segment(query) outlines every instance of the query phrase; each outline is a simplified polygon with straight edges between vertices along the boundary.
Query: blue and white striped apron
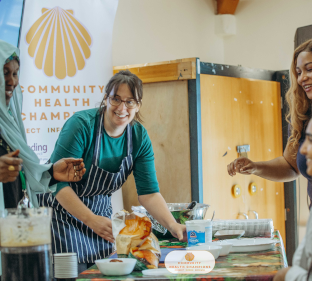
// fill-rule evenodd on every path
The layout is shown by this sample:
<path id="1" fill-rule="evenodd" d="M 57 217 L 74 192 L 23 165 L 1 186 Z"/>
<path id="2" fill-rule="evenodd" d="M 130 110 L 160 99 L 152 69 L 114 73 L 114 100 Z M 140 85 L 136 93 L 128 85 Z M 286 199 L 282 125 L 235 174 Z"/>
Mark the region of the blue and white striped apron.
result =
<path id="1" fill-rule="evenodd" d="M 53 253 L 75 252 L 78 254 L 78 263 L 92 263 L 97 259 L 102 259 L 112 253 L 112 244 L 99 236 L 91 229 L 65 210 L 51 193 L 47 193 L 42 195 L 37 195 L 41 206 L 53 207 L 52 226 L 52 249 Z M 127 155 L 122 161 L 119 172 L 115 173 L 111 173 L 98 167 L 99 158 L 101 143 L 104 133 L 103 116 L 102 114 L 97 127 L 96 143 L 91 166 L 87 180 L 82 180 L 77 183 L 69 183 L 72 188 L 82 201 L 94 214 L 111 218 L 112 211 L 111 200 L 111 194 L 120 189 L 127 178 L 131 173 L 133 168 L 132 149 L 133 151 L 132 140 L 132 130 L 129 124 L 127 126 Z"/>

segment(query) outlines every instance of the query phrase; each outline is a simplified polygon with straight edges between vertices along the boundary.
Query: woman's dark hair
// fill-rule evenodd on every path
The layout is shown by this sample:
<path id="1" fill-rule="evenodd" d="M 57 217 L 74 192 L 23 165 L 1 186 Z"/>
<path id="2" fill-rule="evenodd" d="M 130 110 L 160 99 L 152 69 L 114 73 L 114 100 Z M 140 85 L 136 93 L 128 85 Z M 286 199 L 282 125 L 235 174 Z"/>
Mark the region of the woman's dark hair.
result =
<path id="1" fill-rule="evenodd" d="M 140 106 L 142 105 L 143 91 L 142 81 L 134 74 L 132 73 L 128 70 L 122 70 L 115 74 L 109 81 L 105 88 L 105 94 L 99 108 L 99 112 L 100 114 L 104 114 L 106 107 L 105 102 L 108 98 L 110 93 L 114 90 L 114 96 L 116 95 L 120 85 L 124 84 L 128 85 L 129 88 L 135 100 Z M 140 111 L 138 111 L 135 115 L 134 119 L 132 120 L 131 124 L 132 126 L 134 122 L 143 122 L 142 117 L 140 113 Z"/>

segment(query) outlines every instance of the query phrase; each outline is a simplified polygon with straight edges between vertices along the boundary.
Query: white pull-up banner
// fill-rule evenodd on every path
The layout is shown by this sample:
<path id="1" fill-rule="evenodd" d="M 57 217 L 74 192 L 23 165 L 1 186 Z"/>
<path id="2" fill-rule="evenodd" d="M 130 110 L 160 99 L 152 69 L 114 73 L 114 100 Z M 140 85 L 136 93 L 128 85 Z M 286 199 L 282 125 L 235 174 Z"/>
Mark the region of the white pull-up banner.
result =
<path id="1" fill-rule="evenodd" d="M 104 95 L 105 84 L 112 75 L 112 35 L 115 16 L 119 0 L 25 0 L 25 4 L 20 42 L 21 58 L 20 84 L 23 91 L 23 118 L 28 144 L 35 152 L 43 164 L 49 160 L 60 131 L 65 121 L 75 112 L 98 106 Z"/>
<path id="2" fill-rule="evenodd" d="M 112 75 L 112 40 L 113 26 L 119 0 L 25 0 L 25 4 L 20 42 L 21 59 L 20 76 L 20 82 L 23 92 L 23 117 L 27 138 L 28 145 L 34 150 L 42 163 L 46 162 L 51 156 L 56 141 L 64 123 L 75 112 L 99 106 L 104 94 L 105 85 Z M 112 198 L 113 213 L 123 208 L 122 195 L 121 190 L 114 194 Z"/>

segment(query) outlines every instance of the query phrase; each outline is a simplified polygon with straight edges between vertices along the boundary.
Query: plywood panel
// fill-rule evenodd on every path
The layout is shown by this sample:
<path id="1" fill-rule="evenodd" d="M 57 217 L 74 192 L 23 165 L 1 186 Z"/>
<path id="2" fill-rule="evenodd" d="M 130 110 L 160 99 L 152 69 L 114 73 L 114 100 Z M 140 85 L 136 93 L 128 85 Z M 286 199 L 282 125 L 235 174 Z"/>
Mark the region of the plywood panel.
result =
<path id="1" fill-rule="evenodd" d="M 188 104 L 188 96 L 187 81 L 176 81 L 174 82 L 166 82 L 147 84 L 143 84 L 143 104 L 141 111 L 144 121 L 143 125 L 147 130 L 152 142 L 155 156 L 155 163 L 160 190 L 165 199 L 168 203 L 187 202 L 191 202 L 191 182 L 190 159 L 189 113 Z M 125 209 L 130 210 L 132 205 L 138 205 L 136 189 L 132 175 L 123 186 L 123 197 Z"/>
<path id="2" fill-rule="evenodd" d="M 246 213 L 253 219 L 253 215 L 248 211 L 253 210 L 258 212 L 260 218 L 273 218 L 275 228 L 279 229 L 283 237 L 285 233 L 284 208 L 284 196 L 283 183 L 276 183 L 254 176 L 237 175 L 231 178 L 227 172 L 227 165 L 239 156 L 235 146 L 249 144 L 251 149 L 247 156 L 254 161 L 265 161 L 282 155 L 282 138 L 280 92 L 279 83 L 267 81 L 206 75 L 201 75 L 202 130 L 203 150 L 203 170 L 204 202 L 211 205 L 209 216 L 212 210 L 216 210 L 216 217 L 222 219 L 237 219 L 239 211 Z M 231 189 L 234 184 L 240 184 L 242 188 L 242 197 L 234 198 L 231 194 Z M 248 184 L 254 181 L 258 184 L 259 190 L 256 195 L 251 196 L 248 191 Z"/>

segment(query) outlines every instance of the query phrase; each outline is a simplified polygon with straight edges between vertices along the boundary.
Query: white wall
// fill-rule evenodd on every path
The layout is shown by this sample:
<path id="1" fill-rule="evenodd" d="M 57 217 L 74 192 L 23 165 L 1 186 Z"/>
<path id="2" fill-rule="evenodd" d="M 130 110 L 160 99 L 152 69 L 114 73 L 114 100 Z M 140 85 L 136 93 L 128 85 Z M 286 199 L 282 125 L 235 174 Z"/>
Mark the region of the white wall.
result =
<path id="1" fill-rule="evenodd" d="M 306 0 L 250 0 L 246 1 L 240 1 L 235 14 L 236 18 L 237 31 L 237 35 L 229 37 L 224 40 L 224 59 L 225 63 L 233 65 L 239 64 L 244 66 L 274 70 L 282 70 L 289 69 L 294 48 L 294 37 L 297 28 L 312 24 L 311 14 L 312 6 L 312 1 Z"/>
<path id="2" fill-rule="evenodd" d="M 240 0 L 236 12 L 237 35 L 223 38 L 215 35 L 214 31 L 215 5 L 215 0 L 119 0 L 119 5 L 115 21 L 113 37 L 113 66 L 121 65 L 145 63 L 192 57 L 199 57 L 202 61 L 276 70 L 288 69 L 289 67 L 294 46 L 294 37 L 296 28 L 312 24 L 310 13 L 312 9 L 312 1 L 308 0 Z"/>
<path id="3" fill-rule="evenodd" d="M 223 39 L 214 34 L 214 2 L 211 0 L 119 0 L 119 5 L 115 20 L 113 36 L 113 66 L 132 64 L 136 64 L 162 61 L 193 57 L 199 57 L 204 61 L 209 61 L 217 63 L 223 63 L 224 59 L 223 50 Z"/>

